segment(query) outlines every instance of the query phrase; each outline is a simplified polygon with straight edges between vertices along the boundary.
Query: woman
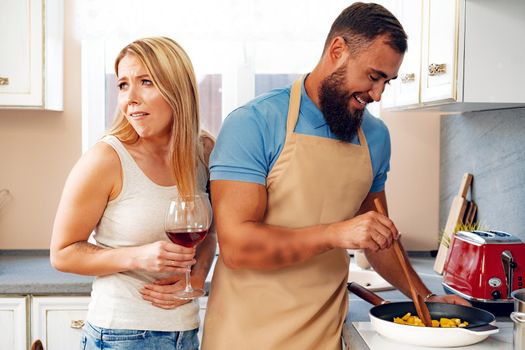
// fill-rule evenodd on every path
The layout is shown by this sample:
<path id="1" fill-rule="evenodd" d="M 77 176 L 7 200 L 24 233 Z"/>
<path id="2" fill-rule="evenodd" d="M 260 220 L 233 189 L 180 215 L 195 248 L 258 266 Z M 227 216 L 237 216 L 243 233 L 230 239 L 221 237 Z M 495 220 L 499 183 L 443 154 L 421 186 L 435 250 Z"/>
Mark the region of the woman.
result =
<path id="1" fill-rule="evenodd" d="M 180 301 L 153 290 L 156 284 L 172 284 L 169 291 L 185 288 L 183 274 L 188 265 L 192 265 L 191 281 L 194 286 L 203 287 L 215 252 L 216 237 L 210 233 L 197 249 L 180 246 L 169 242 L 164 231 L 164 214 L 170 197 L 205 191 L 208 177 L 206 165 L 214 142 L 209 136 L 199 136 L 199 122 L 197 85 L 191 62 L 182 48 L 170 38 L 154 37 L 135 41 L 121 50 L 115 62 L 115 69 L 118 80 L 118 102 L 119 110 L 115 123 L 106 136 L 81 157 L 67 179 L 55 219 L 51 244 L 51 261 L 54 267 L 61 271 L 95 276 L 87 320 L 82 337 L 82 349 L 120 348 L 131 349 L 198 349 L 198 306 L 196 302 Z M 96 245 L 86 242 L 93 229 Z"/>

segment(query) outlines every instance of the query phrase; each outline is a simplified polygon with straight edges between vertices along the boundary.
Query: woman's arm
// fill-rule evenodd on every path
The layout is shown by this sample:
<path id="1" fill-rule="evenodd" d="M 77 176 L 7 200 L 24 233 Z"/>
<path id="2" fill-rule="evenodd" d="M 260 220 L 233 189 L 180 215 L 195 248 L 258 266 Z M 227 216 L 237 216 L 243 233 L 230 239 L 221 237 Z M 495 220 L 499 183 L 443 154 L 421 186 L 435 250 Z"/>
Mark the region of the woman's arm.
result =
<path id="1" fill-rule="evenodd" d="M 116 197 L 120 191 L 122 186 L 120 160 L 112 147 L 104 143 L 99 142 L 81 158 L 74 166 L 66 182 L 56 214 L 50 248 L 50 256 L 52 265 L 60 271 L 97 276 L 138 269 L 159 272 L 183 272 L 186 266 L 194 263 L 193 256 L 196 249 L 182 247 L 166 241 L 157 242 L 142 246 L 111 249 L 101 248 L 86 241 L 102 216 L 108 201 Z"/>

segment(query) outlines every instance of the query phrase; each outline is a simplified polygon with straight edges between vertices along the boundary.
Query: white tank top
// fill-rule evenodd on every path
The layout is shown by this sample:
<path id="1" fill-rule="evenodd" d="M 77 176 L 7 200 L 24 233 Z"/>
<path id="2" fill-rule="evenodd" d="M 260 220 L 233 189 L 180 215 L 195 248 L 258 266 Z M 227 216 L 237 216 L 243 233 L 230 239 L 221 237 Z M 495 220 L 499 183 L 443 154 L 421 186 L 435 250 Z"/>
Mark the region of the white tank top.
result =
<path id="1" fill-rule="evenodd" d="M 113 147 L 119 156 L 122 168 L 122 188 L 120 194 L 109 202 L 95 230 L 94 238 L 99 246 L 110 248 L 126 247 L 142 245 L 161 240 L 168 240 L 164 231 L 164 215 L 170 198 L 177 195 L 176 186 L 161 186 L 153 182 L 144 174 L 130 154 L 116 137 L 109 135 L 102 140 Z M 183 331 L 197 328 L 199 324 L 198 303 L 194 301 L 171 310 L 166 310 L 153 306 L 147 301 L 143 300 L 139 291 L 145 283 L 167 276 L 165 274 L 140 271 L 132 271 L 96 277 L 93 283 L 87 320 L 95 326 L 106 328 L 166 331 Z M 199 167 L 198 185 L 200 190 L 205 191 L 207 178 L 205 168 Z"/>

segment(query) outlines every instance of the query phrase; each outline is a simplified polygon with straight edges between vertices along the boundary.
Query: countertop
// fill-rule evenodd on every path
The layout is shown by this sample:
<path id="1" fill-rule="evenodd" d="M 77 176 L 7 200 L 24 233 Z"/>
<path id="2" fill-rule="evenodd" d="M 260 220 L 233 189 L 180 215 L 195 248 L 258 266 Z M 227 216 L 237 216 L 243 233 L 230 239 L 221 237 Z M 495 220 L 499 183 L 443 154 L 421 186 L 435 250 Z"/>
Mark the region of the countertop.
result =
<path id="1" fill-rule="evenodd" d="M 91 291 L 91 283 L 95 277 L 60 272 L 54 269 L 49 262 L 49 250 L 0 250 L 0 294 L 81 294 L 88 295 Z M 433 258 L 428 255 L 410 256 L 412 263 L 429 288 L 436 293 L 443 293 L 441 285 L 441 277 L 432 271 Z M 350 294 L 351 305 L 350 303 L 349 321 L 363 321 L 368 320 L 369 305 L 364 301 Z M 406 300 L 403 295 L 396 290 L 378 293 L 384 298 L 391 300 Z M 207 280 L 211 279 L 211 272 Z"/>
<path id="2" fill-rule="evenodd" d="M 49 250 L 0 250 L 0 294 L 5 296 L 14 295 L 89 295 L 91 291 L 91 284 L 94 277 L 59 272 L 52 267 L 49 260 Z M 354 295 L 349 294 L 349 310 L 343 335 L 347 344 L 347 349 L 368 349 L 361 336 L 359 336 L 353 324 L 369 321 L 368 311 L 373 306 Z M 410 253 L 409 256 L 412 264 L 429 289 L 436 294 L 443 294 L 441 283 L 442 277 L 434 272 L 432 268 L 434 260 L 427 252 L 418 254 Z M 378 292 L 381 297 L 390 301 L 409 300 L 397 290 L 389 290 Z M 509 317 L 497 317 L 497 322 L 510 322 Z"/>
<path id="3" fill-rule="evenodd" d="M 39 295 L 89 295 L 91 291 L 91 285 L 94 278 L 91 276 L 83 276 L 60 272 L 54 269 L 50 263 L 48 250 L 4 250 L 0 252 L 0 294 L 6 295 L 24 295 L 28 294 Z"/>

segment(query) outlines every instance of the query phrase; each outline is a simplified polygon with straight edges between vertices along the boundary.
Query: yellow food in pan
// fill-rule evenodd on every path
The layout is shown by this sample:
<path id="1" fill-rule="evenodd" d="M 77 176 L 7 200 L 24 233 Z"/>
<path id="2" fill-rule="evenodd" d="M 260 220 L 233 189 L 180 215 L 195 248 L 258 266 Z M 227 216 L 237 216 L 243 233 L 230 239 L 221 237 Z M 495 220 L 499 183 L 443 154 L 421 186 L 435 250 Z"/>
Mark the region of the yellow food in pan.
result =
<path id="1" fill-rule="evenodd" d="M 440 320 L 432 320 L 432 327 L 451 328 L 455 328 L 457 327 L 462 328 L 468 326 L 469 323 L 466 321 L 462 321 L 458 318 L 440 318 Z M 420 326 L 424 327 L 425 326 L 422 321 L 418 316 L 414 316 L 410 313 L 406 313 L 403 317 L 394 317 L 394 323 L 406 325 Z"/>

